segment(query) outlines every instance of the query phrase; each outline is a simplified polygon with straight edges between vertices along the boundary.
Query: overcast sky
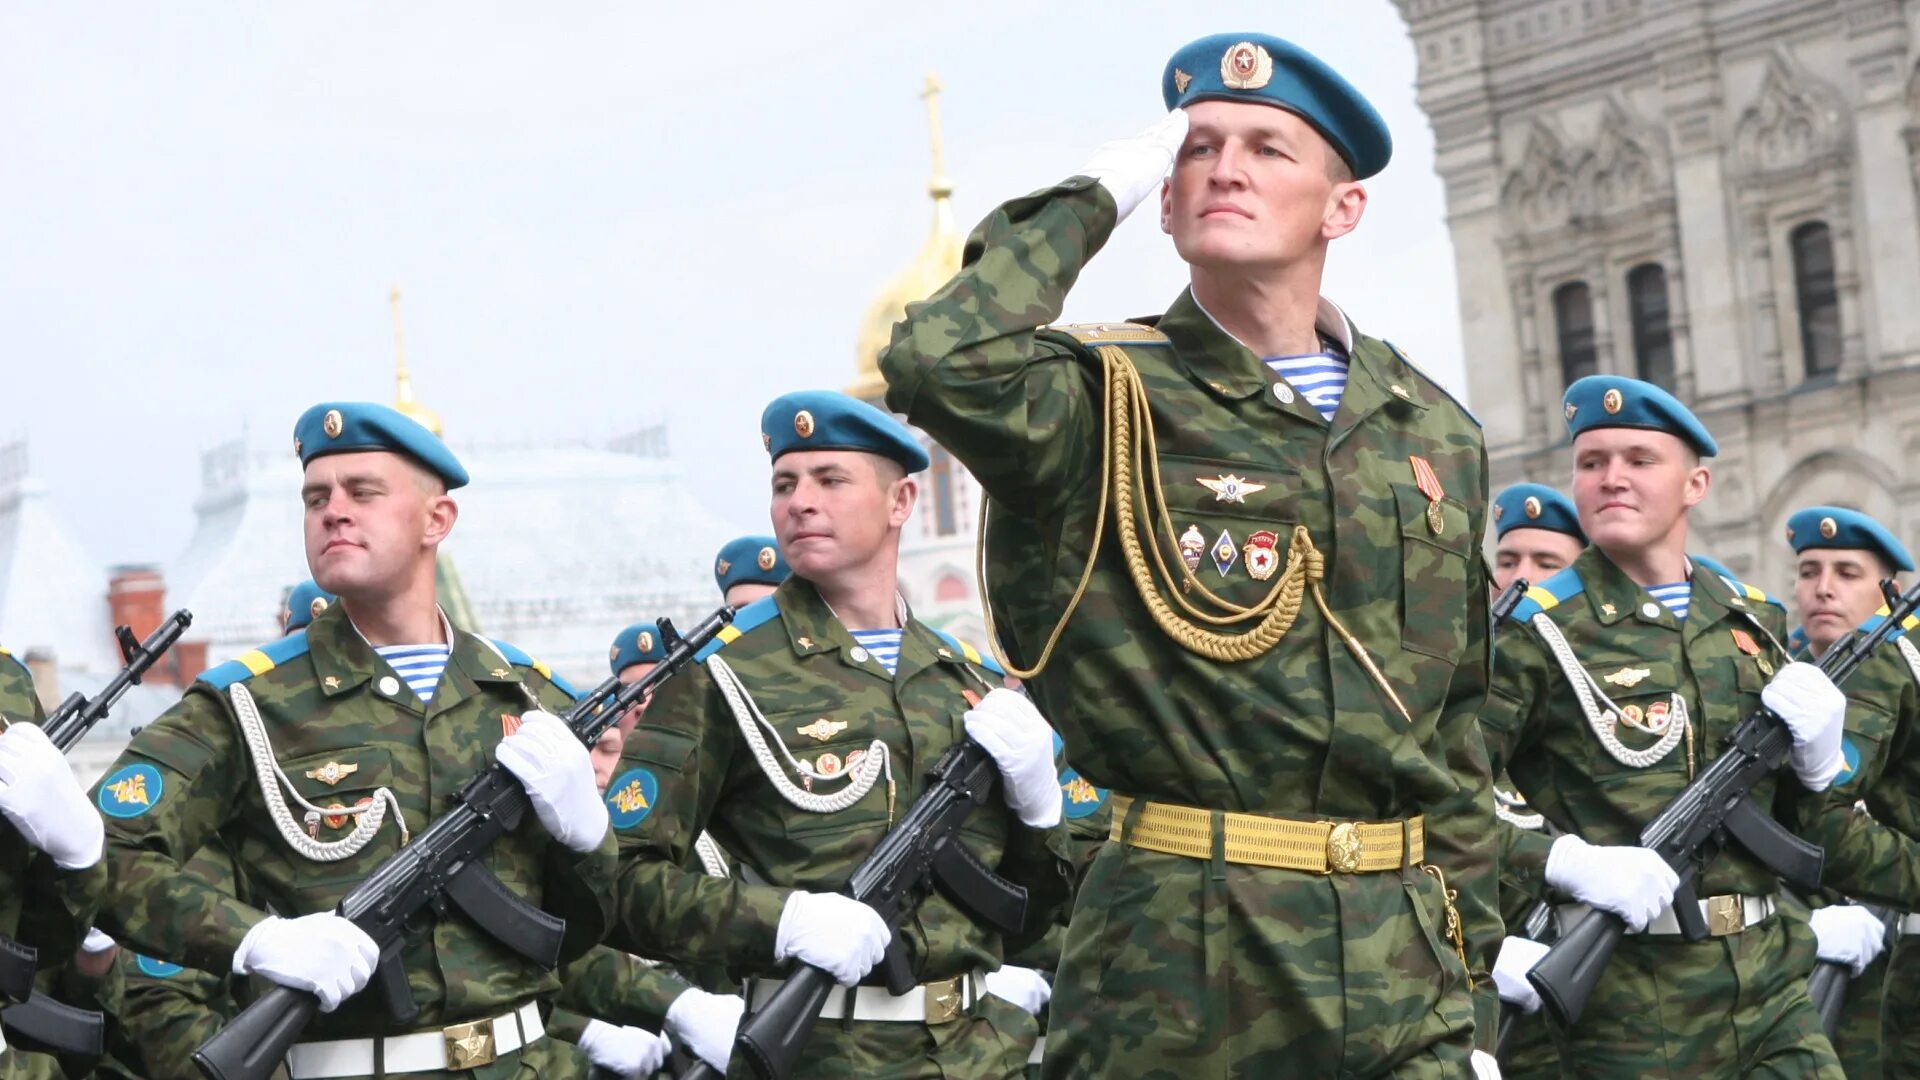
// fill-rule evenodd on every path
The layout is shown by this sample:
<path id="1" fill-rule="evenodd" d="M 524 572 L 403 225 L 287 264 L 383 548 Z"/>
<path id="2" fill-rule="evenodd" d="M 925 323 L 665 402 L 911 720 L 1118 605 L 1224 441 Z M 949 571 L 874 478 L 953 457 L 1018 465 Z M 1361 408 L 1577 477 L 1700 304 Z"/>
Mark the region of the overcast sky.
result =
<path id="1" fill-rule="evenodd" d="M 201 452 L 243 434 L 290 449 L 294 417 L 319 399 L 391 398 L 393 352 L 386 293 L 401 284 L 416 388 L 458 442 L 614 435 L 665 418 L 689 483 L 742 532 L 766 527 L 765 463 L 756 432 L 759 410 L 777 392 L 849 382 L 859 321 L 874 293 L 914 254 L 929 228 L 927 125 L 918 92 L 928 70 L 942 80 L 946 160 L 962 230 L 1000 201 L 1071 175 L 1100 142 L 1134 133 L 1160 114 L 1159 74 L 1174 48 L 1208 32 L 1258 29 L 1293 38 L 1326 58 L 1369 94 L 1390 123 L 1397 149 L 1357 234 L 1335 245 L 1326 288 L 1368 332 L 1391 339 L 1457 392 L 1462 387 L 1455 275 L 1427 121 L 1414 104 L 1414 51 L 1389 0 L 1180 4 L 1118 0 L 1088 3 L 485 4 L 5 4 L 0 13 L 0 364 L 7 403 L 0 438 L 30 437 L 33 466 L 102 561 L 170 562 L 189 538 Z M 1109 319 L 1164 310 L 1186 277 L 1151 213 L 1126 224 L 1073 293 L 1068 319 Z"/>

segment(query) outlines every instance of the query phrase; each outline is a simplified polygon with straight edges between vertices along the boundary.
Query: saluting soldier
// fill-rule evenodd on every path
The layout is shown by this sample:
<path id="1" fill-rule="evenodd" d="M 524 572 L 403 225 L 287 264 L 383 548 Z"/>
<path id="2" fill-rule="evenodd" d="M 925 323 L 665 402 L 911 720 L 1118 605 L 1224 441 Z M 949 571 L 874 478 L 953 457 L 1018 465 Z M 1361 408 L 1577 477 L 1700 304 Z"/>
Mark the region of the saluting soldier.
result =
<path id="1" fill-rule="evenodd" d="M 725 603 L 737 610 L 772 593 L 789 575 L 790 570 L 774 536 L 750 535 L 731 540 L 720 549 L 715 562 L 715 580 Z"/>
<path id="2" fill-rule="evenodd" d="M 1842 770 L 1828 792 L 1796 799 L 1803 837 L 1826 849 L 1823 884 L 1858 901 L 1889 905 L 1902 913 L 1920 907 L 1920 777 L 1906 761 L 1920 729 L 1920 651 L 1904 636 L 1878 650 L 1843 687 L 1848 699 Z M 1912 572 L 1915 565 L 1907 548 L 1885 526 L 1857 510 L 1815 505 L 1795 512 L 1788 518 L 1787 541 L 1796 553 L 1795 601 L 1800 623 L 1791 640 L 1815 659 L 1852 634 L 1872 630 L 1885 610 L 1880 581 Z M 1849 1080 L 1872 1080 L 1884 1076 L 1920 1075 L 1920 1064 L 1911 1064 L 1920 1040 L 1899 1041 L 1914 1029 L 1904 1012 L 1920 994 L 1920 966 L 1913 951 L 1883 958 L 1887 927 L 1861 906 L 1839 905 L 1820 907 L 1811 913 L 1821 959 L 1848 964 L 1855 976 L 1833 1041 Z"/>
<path id="3" fill-rule="evenodd" d="M 1030 1017 L 983 990 L 983 976 L 1049 925 L 1070 886 L 1051 729 L 1023 696 L 999 687 L 999 673 L 972 648 L 915 620 L 897 590 L 898 542 L 929 458 L 915 437 L 891 416 L 843 394 L 802 391 L 777 398 L 763 413 L 761 430 L 772 461 L 771 520 L 792 574 L 772 595 L 743 608 L 697 668 L 663 689 L 632 733 L 608 798 L 621 849 L 620 931 L 633 951 L 679 964 L 720 963 L 746 978 L 749 1010 L 768 1000 L 793 960 L 825 969 L 852 992 L 832 994 L 806 1048 L 800 1076 L 871 1078 L 1010 1077 L 1022 1074 L 1034 1028 Z M 892 935 L 873 909 L 842 894 L 850 875 L 924 789 L 926 769 L 964 736 L 980 742 L 1000 765 L 1003 798 L 973 811 L 960 840 L 986 866 L 1029 890 L 1028 933 L 1006 934 L 977 924 L 947 896 L 929 893 L 897 928 L 918 987 L 894 998 L 873 971 Z M 687 867 L 695 838 L 705 828 L 736 860 L 738 872 L 723 880 Z"/>
<path id="4" fill-rule="evenodd" d="M 138 734 L 98 787 L 114 873 L 102 925 L 141 954 L 215 973 L 247 974 L 317 995 L 322 1012 L 287 1059 L 290 1077 L 493 1076 L 525 1067 L 546 1075 L 570 1076 L 572 1053 L 545 1037 L 539 1005 L 556 988 L 556 978 L 456 914 L 437 919 L 399 952 L 418 1018 L 399 1029 L 382 994 L 357 997 L 379 959 L 371 938 L 333 909 L 369 871 L 445 810 L 450 796 L 496 759 L 524 784 L 535 813 L 490 847 L 483 862 L 513 893 L 567 921 L 562 958 L 577 957 L 601 937 L 608 922 L 615 852 L 585 747 L 552 714 L 530 707 L 529 694 L 556 711 L 571 703 L 572 692 L 518 649 L 454 630 L 434 601 L 435 557 L 459 512 L 448 492 L 468 482 L 467 472 L 438 438 L 391 407 L 331 402 L 308 409 L 295 426 L 308 565 L 317 583 L 340 598 L 304 629 L 204 673 L 176 706 Z M 218 837 L 234 852 L 239 893 L 180 872 L 187 858 Z"/>
<path id="5" fill-rule="evenodd" d="M 1365 335 L 1319 289 L 1329 245 L 1361 224 L 1370 178 L 1391 156 L 1386 124 L 1356 88 L 1305 49 L 1266 34 L 1222 34 L 1193 41 L 1170 58 L 1160 84 L 1169 115 L 1139 137 L 1103 146 L 1076 177 L 998 207 L 971 235 L 959 276 L 909 313 L 881 360 L 890 405 L 955 453 L 988 493 L 987 584 L 1002 643 L 1084 779 L 1112 791 L 1112 834 L 1081 886 L 1056 985 L 1045 1076 L 1456 1075 L 1493 1065 L 1473 1048 L 1476 1014 L 1489 1050 L 1498 1006 L 1484 964 L 1498 938 L 1490 779 L 1474 720 L 1487 684 L 1488 580 L 1480 553 L 1488 491 L 1484 442 L 1472 416 L 1388 343 Z M 1078 276 L 1125 217 L 1157 193 L 1160 224 L 1189 268 L 1191 285 L 1161 317 L 1131 324 L 1050 329 Z"/>
<path id="6" fill-rule="evenodd" d="M 1781 785 L 1824 790 L 1841 769 L 1842 695 L 1815 666 L 1788 662 L 1781 610 L 1687 555 L 1689 514 L 1708 494 L 1716 442 L 1686 406 L 1653 384 L 1615 376 L 1591 376 L 1569 386 L 1563 405 L 1573 443 L 1573 498 L 1590 545 L 1567 569 L 1533 588 L 1498 635 L 1493 684 L 1482 719 L 1489 749 L 1533 807 L 1565 835 L 1512 849 L 1517 867 L 1581 904 L 1619 914 L 1629 927 L 1564 1046 L 1567 1070 L 1580 1077 L 1841 1076 L 1804 987 L 1814 956 L 1802 923 L 1778 915 L 1774 874 L 1741 848 L 1733 846 L 1707 866 L 1696 886 L 1710 938 L 1686 942 L 1670 907 L 1678 877 L 1660 856 L 1637 845 L 1640 830 L 1722 752 L 1724 738 L 1764 701 L 1794 733 L 1790 766 L 1754 790 L 1759 806 L 1771 806 Z"/>

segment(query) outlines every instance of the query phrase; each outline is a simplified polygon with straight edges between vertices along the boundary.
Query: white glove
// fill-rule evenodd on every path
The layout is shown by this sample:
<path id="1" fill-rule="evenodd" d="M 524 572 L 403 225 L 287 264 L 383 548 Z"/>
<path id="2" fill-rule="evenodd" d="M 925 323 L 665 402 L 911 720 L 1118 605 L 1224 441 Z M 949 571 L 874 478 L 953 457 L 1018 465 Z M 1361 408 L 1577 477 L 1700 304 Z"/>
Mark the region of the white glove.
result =
<path id="1" fill-rule="evenodd" d="M 648 1077 L 660 1069 L 671 1049 L 669 1039 L 638 1027 L 613 1025 L 597 1020 L 590 1020 L 578 1040 L 577 1046 L 595 1066 L 611 1071 L 623 1078 Z"/>
<path id="2" fill-rule="evenodd" d="M 495 752 L 498 762 L 521 781 L 540 821 L 557 841 L 576 852 L 588 852 L 597 847 L 609 828 L 609 816 L 604 801 L 600 798 L 589 751 L 563 722 L 549 712 L 529 711 L 522 715 L 519 729 L 501 741 Z"/>
<path id="3" fill-rule="evenodd" d="M 232 968 L 236 974 L 256 974 L 278 984 L 319 996 L 321 1012 L 333 1012 L 339 1004 L 365 987 L 379 961 L 379 949 L 370 937 L 351 921 L 330 911 L 289 919 L 269 915 L 249 931 L 233 955 Z"/>
<path id="4" fill-rule="evenodd" d="M 788 896 L 776 933 L 775 961 L 793 958 L 831 973 L 841 986 L 853 986 L 881 960 L 892 933 L 878 913 L 868 905 L 842 895 L 799 891 Z"/>
<path id="5" fill-rule="evenodd" d="M 1023 822 L 1033 828 L 1050 828 L 1061 822 L 1063 801 L 1053 756 L 1054 733 L 1032 703 L 1021 693 L 1003 688 L 990 691 L 977 705 L 963 714 L 966 734 L 991 754 L 1002 775 L 1002 798 Z"/>
<path id="6" fill-rule="evenodd" d="M 745 1003 L 741 996 L 710 993 L 696 988 L 690 988 L 678 995 L 668 1009 L 665 1018 L 665 1030 L 670 1036 L 696 1056 L 724 1074 L 727 1069 Z"/>
<path id="7" fill-rule="evenodd" d="M 1780 717 L 1792 734 L 1794 745 L 1790 757 L 1792 767 L 1808 791 L 1824 791 L 1845 766 L 1842 742 L 1846 704 L 1845 695 L 1813 663 L 1795 662 L 1782 667 L 1762 691 L 1762 703 Z"/>
<path id="8" fill-rule="evenodd" d="M 1116 202 L 1119 220 L 1125 220 L 1138 205 L 1157 190 L 1169 171 L 1188 131 L 1189 117 L 1183 109 L 1174 109 L 1136 136 L 1108 142 L 1099 147 L 1078 174 L 1092 177 L 1106 187 Z"/>
<path id="9" fill-rule="evenodd" d="M 0 813 L 10 820 L 29 845 L 48 854 L 61 869 L 76 870 L 92 867 L 101 857 L 104 845 L 104 822 L 73 775 L 64 757 L 36 724 L 15 721 L 0 736 Z"/>
<path id="10" fill-rule="evenodd" d="M 1848 964 L 1856 978 L 1860 976 L 1885 948 L 1886 928 L 1883 922 L 1863 907 L 1852 905 L 1840 905 L 1813 910 L 1809 920 L 1816 935 L 1818 960 Z"/>
<path id="11" fill-rule="evenodd" d="M 117 947 L 115 940 L 97 928 L 90 928 L 81 945 L 82 951 L 95 954 Z"/>
<path id="12" fill-rule="evenodd" d="M 1595 846 L 1570 833 L 1555 840 L 1550 849 L 1545 872 L 1546 881 L 1552 886 L 1597 909 L 1607 910 L 1621 917 L 1636 932 L 1644 929 L 1648 922 L 1669 907 L 1679 880 L 1676 873 L 1655 852 L 1634 846 Z"/>
<path id="13" fill-rule="evenodd" d="M 1030 968 L 1007 965 L 985 974 L 984 981 L 987 992 L 1013 1004 L 1027 1013 L 1037 1017 L 1047 1008 L 1053 988 L 1042 973 Z"/>
<path id="14" fill-rule="evenodd" d="M 1537 992 L 1527 979 L 1527 973 L 1550 951 L 1548 946 L 1524 937 L 1508 936 L 1504 940 L 1494 963 L 1492 974 L 1500 998 L 1519 1007 L 1527 1014 L 1533 1014 L 1540 1009 L 1542 1002 Z"/>
<path id="15" fill-rule="evenodd" d="M 1471 1052 L 1470 1059 L 1474 1080 L 1501 1080 L 1501 1072 L 1496 1057 L 1481 1050 L 1476 1049 Z"/>

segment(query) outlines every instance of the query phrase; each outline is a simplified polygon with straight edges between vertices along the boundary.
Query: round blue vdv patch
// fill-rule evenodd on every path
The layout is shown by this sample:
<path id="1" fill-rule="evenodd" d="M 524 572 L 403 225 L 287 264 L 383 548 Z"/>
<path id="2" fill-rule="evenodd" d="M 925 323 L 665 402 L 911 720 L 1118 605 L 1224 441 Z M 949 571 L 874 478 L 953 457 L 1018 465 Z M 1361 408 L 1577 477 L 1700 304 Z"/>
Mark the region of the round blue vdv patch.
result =
<path id="1" fill-rule="evenodd" d="M 1835 786 L 1844 785 L 1856 779 L 1859 775 L 1861 760 L 1859 751 L 1851 737 L 1845 737 L 1842 746 L 1844 762 L 1842 769 L 1834 781 Z"/>
<path id="2" fill-rule="evenodd" d="M 658 781 L 652 771 L 643 768 L 630 770 L 616 778 L 608 787 L 606 799 L 612 826 L 617 829 L 631 828 L 644 820 L 651 812 L 658 798 Z"/>
<path id="3" fill-rule="evenodd" d="M 135 764 L 121 768 L 104 779 L 98 788 L 97 803 L 101 811 L 108 816 L 123 819 L 136 817 L 145 813 L 160 801 L 163 793 L 164 781 L 158 770 L 148 764 Z"/>
<path id="4" fill-rule="evenodd" d="M 181 965 L 167 962 L 143 955 L 137 955 L 135 963 L 137 969 L 143 974 L 156 978 L 169 978 L 181 973 L 184 969 Z"/>
<path id="5" fill-rule="evenodd" d="M 1107 799 L 1109 792 L 1105 789 L 1095 787 L 1070 768 L 1065 768 L 1059 775 L 1063 804 L 1063 815 L 1068 819 L 1080 819 L 1096 813 Z"/>

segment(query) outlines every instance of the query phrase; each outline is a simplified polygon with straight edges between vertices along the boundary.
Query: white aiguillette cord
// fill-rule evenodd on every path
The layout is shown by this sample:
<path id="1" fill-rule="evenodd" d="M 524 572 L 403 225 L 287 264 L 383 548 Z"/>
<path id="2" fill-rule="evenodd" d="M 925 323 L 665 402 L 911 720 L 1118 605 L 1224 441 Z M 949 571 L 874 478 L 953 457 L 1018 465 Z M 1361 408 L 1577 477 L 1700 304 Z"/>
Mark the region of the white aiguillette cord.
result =
<path id="1" fill-rule="evenodd" d="M 257 705 L 244 683 L 235 682 L 228 692 L 254 767 L 256 779 L 273 822 L 287 844 L 304 857 L 317 862 L 332 862 L 349 858 L 361 851 L 373 839 L 391 808 L 404 845 L 411 839 L 396 797 L 388 787 L 377 788 L 371 803 L 362 807 L 336 809 L 322 808 L 306 800 L 289 780 L 273 754 Z M 356 822 L 352 832 L 339 840 L 322 842 L 300 830 L 279 788 L 283 787 L 314 821 L 321 816 L 352 816 Z"/>

